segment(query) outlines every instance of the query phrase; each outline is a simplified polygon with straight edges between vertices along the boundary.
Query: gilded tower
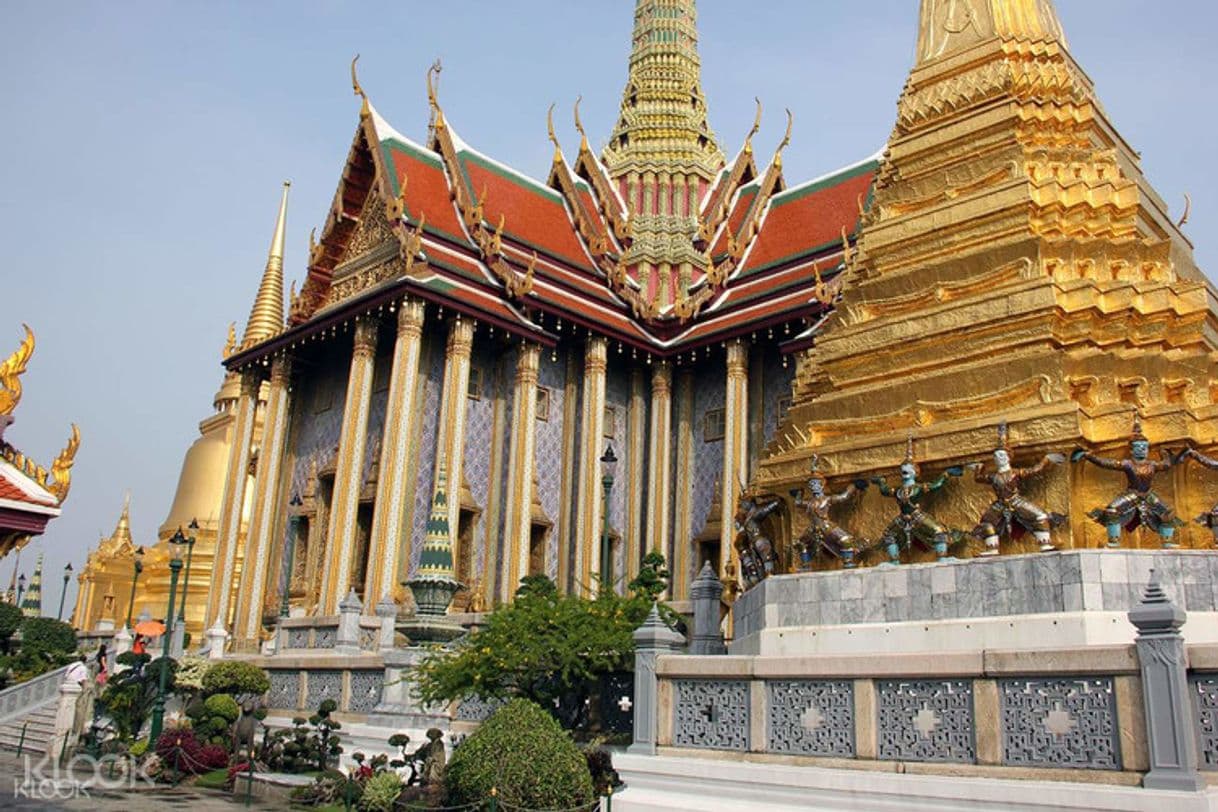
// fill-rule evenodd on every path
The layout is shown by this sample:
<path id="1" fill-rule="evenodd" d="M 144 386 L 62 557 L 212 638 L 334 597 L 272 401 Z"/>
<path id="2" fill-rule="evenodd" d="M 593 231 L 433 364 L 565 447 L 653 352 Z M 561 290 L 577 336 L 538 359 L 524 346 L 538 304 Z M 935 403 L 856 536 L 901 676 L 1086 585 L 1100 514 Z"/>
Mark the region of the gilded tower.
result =
<path id="1" fill-rule="evenodd" d="M 708 189 L 726 162 L 708 122 L 706 101 L 701 88 L 701 66 L 697 48 L 696 10 L 694 0 L 637 0 L 628 77 L 619 115 L 602 160 L 629 214 L 629 247 L 621 259 L 642 289 L 661 310 L 686 295 L 696 270 L 700 276 L 707 263 L 695 246 L 699 209 Z"/>
<path id="2" fill-rule="evenodd" d="M 907 435 L 913 435 L 917 459 L 934 467 L 984 458 L 995 448 L 997 424 L 1008 419 L 1014 456 L 1028 462 L 1041 453 L 1083 447 L 1123 457 L 1136 412 L 1154 445 L 1213 447 L 1218 430 L 1218 338 L 1214 291 L 1194 264 L 1190 244 L 1142 173 L 1138 156 L 1109 121 L 1086 74 L 1072 57 L 1050 0 L 922 0 L 917 59 L 898 104 L 898 115 L 847 265 L 847 281 L 835 312 L 800 365 L 788 425 L 801 442 L 771 445 L 759 479 L 778 494 L 801 482 L 814 452 L 843 480 L 894 468 L 903 458 Z M 1072 519 L 1053 539 L 1059 547 L 1102 546 L 1104 530 L 1085 516 L 1122 488 L 1119 474 L 1063 465 L 1045 479 L 1037 497 Z M 934 509 L 947 524 L 971 529 L 987 498 L 980 487 L 958 482 Z M 1156 484 L 1182 517 L 1206 509 L 1199 472 L 1182 469 Z M 851 518 L 860 533 L 874 538 L 886 516 L 877 496 L 871 493 Z M 1190 527 L 1180 540 L 1190 546 L 1210 543 L 1209 532 Z M 1137 542 L 1157 547 L 1157 536 Z"/>

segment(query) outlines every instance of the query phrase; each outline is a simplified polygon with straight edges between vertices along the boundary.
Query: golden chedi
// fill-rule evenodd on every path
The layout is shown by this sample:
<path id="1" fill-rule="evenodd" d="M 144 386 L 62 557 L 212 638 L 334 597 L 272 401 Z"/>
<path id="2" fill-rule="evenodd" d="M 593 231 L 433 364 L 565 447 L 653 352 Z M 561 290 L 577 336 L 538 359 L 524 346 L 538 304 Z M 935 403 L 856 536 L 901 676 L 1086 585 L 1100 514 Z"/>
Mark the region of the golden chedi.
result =
<path id="1" fill-rule="evenodd" d="M 957 464 L 990 460 L 998 423 L 1008 420 L 1011 457 L 1017 465 L 1033 465 L 1049 452 L 1069 452 L 1077 446 L 1104 457 L 1126 458 L 1135 412 L 1157 458 L 1160 449 L 1193 446 L 1212 454 L 1218 433 L 1218 339 L 1213 290 L 1193 261 L 1191 245 L 1141 172 L 1138 156 L 1107 119 L 1090 80 L 1072 57 L 1050 0 L 922 0 L 917 60 L 898 103 L 898 117 L 858 230 L 835 312 L 799 366 L 792 407 L 760 467 L 757 485 L 781 495 L 802 484 L 815 454 L 834 485 L 891 471 L 902 461 L 911 432 L 919 461 L 933 474 Z M 1105 529 L 1087 516 L 1124 488 L 1121 474 L 1078 463 L 1054 466 L 1027 484 L 1027 497 L 1048 510 L 1070 515 L 1051 540 L 1059 549 L 1105 546 Z M 971 531 L 993 496 L 970 477 L 950 484 L 926 508 L 947 526 Z M 1156 491 L 1184 518 L 1210 510 L 1213 473 L 1191 464 L 1159 478 Z M 845 508 L 844 525 L 874 543 L 888 515 L 875 490 Z M 1212 546 L 1209 530 L 1192 522 L 1175 537 L 1182 547 Z M 1043 547 L 1029 534 L 1003 543 L 1002 552 L 1035 552 Z M 1158 535 L 1142 530 L 1123 537 L 1124 546 L 1160 547 Z"/>

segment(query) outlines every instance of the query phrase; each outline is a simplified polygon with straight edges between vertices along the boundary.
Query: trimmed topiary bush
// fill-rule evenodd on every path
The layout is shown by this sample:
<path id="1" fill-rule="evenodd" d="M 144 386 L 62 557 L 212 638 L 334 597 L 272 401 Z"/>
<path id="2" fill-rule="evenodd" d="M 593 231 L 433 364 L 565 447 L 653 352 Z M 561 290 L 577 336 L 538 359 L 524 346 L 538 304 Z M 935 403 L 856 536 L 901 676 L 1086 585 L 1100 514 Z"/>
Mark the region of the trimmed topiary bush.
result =
<path id="1" fill-rule="evenodd" d="M 77 646 L 76 632 L 71 625 L 62 621 L 47 617 L 31 617 L 25 619 L 20 626 L 22 638 L 22 647 L 26 649 L 59 653 L 70 653 L 75 651 Z"/>
<path id="2" fill-rule="evenodd" d="M 445 772 L 445 785 L 448 791 L 448 803 L 452 805 L 481 802 L 489 796 L 492 788 L 497 789 L 501 799 L 508 804 L 541 809 L 567 808 L 589 803 L 594 799 L 592 780 L 584 756 L 553 717 L 536 704 L 516 698 L 498 710 L 455 750 Z"/>
<path id="3" fill-rule="evenodd" d="M 259 696 L 267 692 L 270 688 L 269 678 L 263 670 L 249 663 L 233 660 L 223 660 L 211 665 L 204 674 L 202 680 L 203 691 L 206 696 L 218 694 L 230 694 L 235 697 L 252 696 Z"/>

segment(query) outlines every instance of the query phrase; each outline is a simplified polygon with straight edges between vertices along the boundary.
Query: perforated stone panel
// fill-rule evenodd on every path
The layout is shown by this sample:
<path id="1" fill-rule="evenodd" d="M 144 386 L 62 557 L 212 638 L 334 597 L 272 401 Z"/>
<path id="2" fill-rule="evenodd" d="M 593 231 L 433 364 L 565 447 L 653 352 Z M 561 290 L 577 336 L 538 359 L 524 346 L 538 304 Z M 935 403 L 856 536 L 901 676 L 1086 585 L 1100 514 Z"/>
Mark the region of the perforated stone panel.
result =
<path id="1" fill-rule="evenodd" d="M 275 670 L 268 673 L 270 684 L 270 689 L 268 693 L 268 706 L 273 709 L 297 709 L 299 704 L 300 675 L 298 671 Z"/>
<path id="2" fill-rule="evenodd" d="M 359 670 L 351 672 L 350 681 L 350 693 L 348 711 L 354 713 L 370 713 L 380 702 L 384 674 L 384 670 Z"/>
<path id="3" fill-rule="evenodd" d="M 302 628 L 292 628 L 288 630 L 288 636 L 287 647 L 290 649 L 307 649 L 309 646 L 309 639 L 310 629 L 306 627 Z"/>
<path id="4" fill-rule="evenodd" d="M 305 709 L 315 711 L 323 700 L 330 699 L 341 705 L 342 672 L 337 670 L 308 670 L 307 675 L 307 693 L 305 703 Z"/>
<path id="5" fill-rule="evenodd" d="M 771 680 L 766 683 L 767 719 L 767 752 L 805 755 L 855 757 L 853 682 L 849 681 Z"/>
<path id="6" fill-rule="evenodd" d="M 1194 674 L 1190 680 L 1194 701 L 1194 708 L 1197 727 L 1199 762 L 1200 769 L 1209 771 L 1218 770 L 1218 674 Z"/>
<path id="7" fill-rule="evenodd" d="M 505 704 L 503 700 L 495 699 L 484 700 L 474 695 L 461 701 L 456 710 L 456 720 L 463 721 L 480 722 L 485 720 L 500 707 Z"/>
<path id="8" fill-rule="evenodd" d="M 973 763 L 976 759 L 972 685 L 969 680 L 882 680 L 876 682 L 878 714 L 878 757 L 882 760 L 896 760 Z"/>
<path id="9" fill-rule="evenodd" d="M 1001 715 L 1001 737 L 1004 763 L 1011 765 L 1116 770 L 1121 769 L 1113 679 L 1103 678 L 1001 680 L 999 684 Z"/>
<path id="10" fill-rule="evenodd" d="M 315 629 L 313 647 L 317 649 L 321 649 L 334 648 L 336 644 L 337 627 L 319 627 Z"/>
<path id="11" fill-rule="evenodd" d="M 679 746 L 711 749 L 745 751 L 749 748 L 750 703 L 748 682 L 744 680 L 675 680 L 674 745 Z"/>

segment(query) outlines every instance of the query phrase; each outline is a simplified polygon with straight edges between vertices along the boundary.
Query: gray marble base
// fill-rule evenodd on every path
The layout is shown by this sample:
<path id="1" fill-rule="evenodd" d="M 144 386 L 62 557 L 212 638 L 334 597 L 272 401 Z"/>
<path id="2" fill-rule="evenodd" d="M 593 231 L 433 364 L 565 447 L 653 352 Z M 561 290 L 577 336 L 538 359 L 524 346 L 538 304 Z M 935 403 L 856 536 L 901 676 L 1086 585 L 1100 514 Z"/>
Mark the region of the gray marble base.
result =
<path id="1" fill-rule="evenodd" d="M 1189 613 L 1218 612 L 1218 551 L 1154 551 L 1106 549 L 1070 551 L 815 573 L 774 576 L 741 596 L 733 607 L 734 635 L 737 640 L 765 631 L 783 628 L 897 623 L 916 621 L 945 621 L 1056 613 L 1127 612 L 1136 604 L 1153 568 L 1159 572 L 1164 590 L 1174 602 Z"/>

